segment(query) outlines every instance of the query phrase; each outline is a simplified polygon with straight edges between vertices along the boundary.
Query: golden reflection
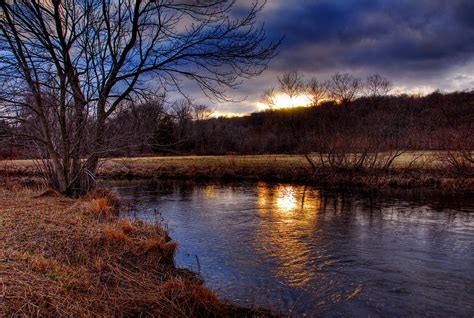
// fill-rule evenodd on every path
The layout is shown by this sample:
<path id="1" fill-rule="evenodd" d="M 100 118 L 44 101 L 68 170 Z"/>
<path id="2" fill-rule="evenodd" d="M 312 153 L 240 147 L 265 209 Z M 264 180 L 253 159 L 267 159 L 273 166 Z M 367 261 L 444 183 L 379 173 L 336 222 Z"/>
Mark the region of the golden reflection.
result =
<path id="1" fill-rule="evenodd" d="M 202 192 L 204 195 L 204 197 L 209 199 L 217 197 L 217 193 L 215 185 L 214 185 L 210 184 L 212 185 L 207 185 L 205 186 L 203 191 Z"/>
<path id="2" fill-rule="evenodd" d="M 290 186 L 286 187 L 284 187 L 277 193 L 277 197 L 275 203 L 276 203 L 276 207 L 282 212 L 290 212 L 294 211 L 297 207 L 297 202 L 295 190 Z"/>
<path id="3" fill-rule="evenodd" d="M 202 192 L 203 196 L 207 199 L 214 199 L 216 198 L 228 200 L 230 203 L 235 197 L 235 191 L 232 187 L 224 188 L 211 184 L 212 185 L 207 185 L 203 188 Z"/>
<path id="4" fill-rule="evenodd" d="M 270 203 L 269 201 L 270 199 L 270 193 L 268 188 L 265 184 L 261 183 L 259 183 L 257 187 L 258 194 L 257 195 L 257 203 L 259 211 L 268 207 Z"/>
<path id="5" fill-rule="evenodd" d="M 313 276 L 309 269 L 314 272 L 314 268 L 309 265 L 310 260 L 318 257 L 324 262 L 324 256 L 312 239 L 311 247 L 304 238 L 315 234 L 317 227 L 319 212 L 321 205 L 321 195 L 319 191 L 305 186 L 287 185 L 270 186 L 261 182 L 257 188 L 257 203 L 260 222 L 257 232 L 257 244 L 261 244 L 265 252 L 277 262 L 276 275 L 285 280 L 287 284 L 295 286 L 303 285 Z"/>
<path id="6" fill-rule="evenodd" d="M 321 204 L 319 190 L 311 189 L 306 186 L 286 185 L 279 185 L 271 187 L 261 182 L 258 186 L 258 206 L 260 210 L 265 209 L 270 209 L 272 213 L 294 214 L 299 213 L 299 215 L 295 215 L 296 218 L 301 219 L 308 215 L 306 210 L 310 209 L 319 210 Z"/>

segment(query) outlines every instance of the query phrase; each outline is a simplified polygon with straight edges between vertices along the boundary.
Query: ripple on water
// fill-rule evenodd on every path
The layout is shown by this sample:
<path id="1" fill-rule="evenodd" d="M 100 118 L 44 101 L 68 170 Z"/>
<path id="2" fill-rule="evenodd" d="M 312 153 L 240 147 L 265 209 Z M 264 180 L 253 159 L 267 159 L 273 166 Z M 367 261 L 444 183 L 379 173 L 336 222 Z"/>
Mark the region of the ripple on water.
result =
<path id="1" fill-rule="evenodd" d="M 452 200 L 437 196 L 426 195 L 419 197 L 403 193 L 392 198 L 369 197 L 330 192 L 302 185 L 255 183 L 230 184 L 179 182 L 145 183 L 141 182 L 111 184 L 120 194 L 124 202 L 138 203 L 129 215 L 152 222 L 164 220 L 169 228 L 171 235 L 180 245 L 176 260 L 179 265 L 201 272 L 208 286 L 214 289 L 223 297 L 244 305 L 252 304 L 298 314 L 324 314 L 328 316 L 416 316 L 420 315 L 443 316 L 472 316 L 474 309 L 474 199 L 470 198 Z"/>

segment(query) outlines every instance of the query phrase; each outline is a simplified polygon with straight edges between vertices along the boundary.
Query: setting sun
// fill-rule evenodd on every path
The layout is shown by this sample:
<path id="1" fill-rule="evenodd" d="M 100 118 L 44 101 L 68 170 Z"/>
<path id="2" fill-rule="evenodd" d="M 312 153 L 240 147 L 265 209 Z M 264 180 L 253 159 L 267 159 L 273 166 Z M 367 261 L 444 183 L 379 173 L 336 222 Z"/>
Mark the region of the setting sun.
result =
<path id="1" fill-rule="evenodd" d="M 257 103 L 258 110 L 263 110 L 272 108 L 273 109 L 291 108 L 298 107 L 306 107 L 310 106 L 311 102 L 311 98 L 307 95 L 299 95 L 292 98 L 285 94 L 276 94 L 273 98 L 273 104 L 275 105 L 271 105 L 261 102 Z"/>

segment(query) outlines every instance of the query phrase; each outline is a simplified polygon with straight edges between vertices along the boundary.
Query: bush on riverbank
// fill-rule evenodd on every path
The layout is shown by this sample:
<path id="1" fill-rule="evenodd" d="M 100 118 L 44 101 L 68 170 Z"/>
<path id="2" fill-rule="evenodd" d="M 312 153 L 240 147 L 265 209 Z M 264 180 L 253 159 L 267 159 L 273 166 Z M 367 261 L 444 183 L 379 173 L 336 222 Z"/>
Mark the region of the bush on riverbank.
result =
<path id="1" fill-rule="evenodd" d="M 0 301 L 0 316 L 125 316 L 171 316 L 175 317 L 198 316 L 222 316 L 238 314 L 255 316 L 258 312 L 231 306 L 219 300 L 214 293 L 203 287 L 200 279 L 194 273 L 174 267 L 173 260 L 177 245 L 172 241 L 162 227 L 140 222 L 132 222 L 118 218 L 111 214 L 104 218 L 102 214 L 91 213 L 97 204 L 95 200 L 101 200 L 100 208 L 114 210 L 106 195 L 99 198 L 90 197 L 74 200 L 50 193 L 40 196 L 19 186 L 14 189 L 0 188 L 0 281 L 2 287 Z"/>

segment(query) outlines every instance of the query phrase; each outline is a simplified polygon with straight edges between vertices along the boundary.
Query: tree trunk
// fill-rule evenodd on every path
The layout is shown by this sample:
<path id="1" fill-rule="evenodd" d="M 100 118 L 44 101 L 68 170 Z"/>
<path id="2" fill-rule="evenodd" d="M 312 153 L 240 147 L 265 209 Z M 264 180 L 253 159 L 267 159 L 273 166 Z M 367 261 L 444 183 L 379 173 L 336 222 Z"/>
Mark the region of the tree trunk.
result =
<path id="1" fill-rule="evenodd" d="M 55 152 L 50 149 L 48 149 L 49 155 L 50 156 L 54 171 L 56 180 L 50 180 L 49 179 L 50 183 L 56 183 L 57 190 L 62 193 L 67 194 L 68 184 L 64 168 L 60 162 L 60 158 L 59 157 Z M 55 184 L 50 184 L 53 186 Z"/>

